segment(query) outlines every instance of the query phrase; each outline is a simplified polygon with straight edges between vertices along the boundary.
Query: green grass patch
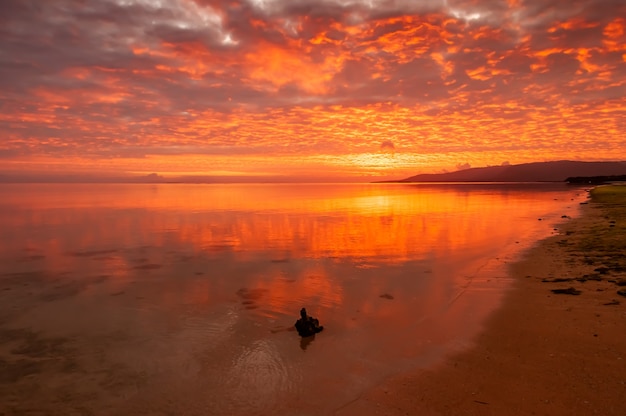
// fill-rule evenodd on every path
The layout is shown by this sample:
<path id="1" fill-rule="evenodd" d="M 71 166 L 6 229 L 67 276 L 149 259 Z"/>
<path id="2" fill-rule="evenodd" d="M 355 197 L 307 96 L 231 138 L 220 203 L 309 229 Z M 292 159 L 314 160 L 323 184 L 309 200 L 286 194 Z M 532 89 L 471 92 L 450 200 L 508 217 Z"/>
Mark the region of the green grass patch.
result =
<path id="1" fill-rule="evenodd" d="M 592 223 L 588 224 L 586 228 L 579 233 L 574 234 L 570 240 L 573 254 L 582 255 L 592 264 L 604 264 L 614 271 L 621 270 L 626 270 L 626 237 L 626 189 L 626 185 L 607 185 L 596 187 L 590 191 L 591 200 L 590 213 L 593 219 Z"/>
<path id="2" fill-rule="evenodd" d="M 594 202 L 606 204 L 626 204 L 626 185 L 606 185 L 604 186 L 599 186 L 594 188 L 590 191 L 591 199 Z"/>

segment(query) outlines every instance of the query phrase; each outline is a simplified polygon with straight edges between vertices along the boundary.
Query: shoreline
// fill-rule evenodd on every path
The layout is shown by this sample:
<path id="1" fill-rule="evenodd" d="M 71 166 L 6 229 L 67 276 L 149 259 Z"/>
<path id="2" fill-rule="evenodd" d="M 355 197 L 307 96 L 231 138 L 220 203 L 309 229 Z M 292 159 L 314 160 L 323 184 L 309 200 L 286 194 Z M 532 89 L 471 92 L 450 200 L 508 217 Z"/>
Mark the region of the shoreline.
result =
<path id="1" fill-rule="evenodd" d="M 626 278 L 626 261 L 623 257 L 626 247 L 626 192 L 622 192 L 615 198 L 603 198 L 603 191 L 625 187 L 611 187 L 594 193 L 593 199 L 582 207 L 580 216 L 561 225 L 559 234 L 540 241 L 527 251 L 519 261 L 509 266 L 509 275 L 514 279 L 513 288 L 506 294 L 500 309 L 492 315 L 468 350 L 451 355 L 441 364 L 431 369 L 418 369 L 391 378 L 335 412 L 336 416 L 367 415 L 560 415 L 623 415 L 623 396 L 626 391 L 626 297 L 618 295 L 617 290 L 625 290 L 626 286 L 618 286 L 619 281 Z M 579 295 L 553 293 L 552 289 L 570 289 L 580 291 Z"/>

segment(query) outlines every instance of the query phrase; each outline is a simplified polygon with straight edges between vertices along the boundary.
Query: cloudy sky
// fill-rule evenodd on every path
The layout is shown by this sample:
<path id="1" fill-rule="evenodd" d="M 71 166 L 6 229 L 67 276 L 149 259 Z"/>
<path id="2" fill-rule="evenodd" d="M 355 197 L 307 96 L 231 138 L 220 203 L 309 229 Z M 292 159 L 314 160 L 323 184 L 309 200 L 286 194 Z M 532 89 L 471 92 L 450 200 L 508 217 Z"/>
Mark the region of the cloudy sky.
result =
<path id="1" fill-rule="evenodd" d="M 459 168 L 553 160 L 626 160 L 626 3 L 622 0 L 95 0 L 1 0 L 0 5 L 0 175 L 136 175 L 289 178 L 389 179 Z"/>

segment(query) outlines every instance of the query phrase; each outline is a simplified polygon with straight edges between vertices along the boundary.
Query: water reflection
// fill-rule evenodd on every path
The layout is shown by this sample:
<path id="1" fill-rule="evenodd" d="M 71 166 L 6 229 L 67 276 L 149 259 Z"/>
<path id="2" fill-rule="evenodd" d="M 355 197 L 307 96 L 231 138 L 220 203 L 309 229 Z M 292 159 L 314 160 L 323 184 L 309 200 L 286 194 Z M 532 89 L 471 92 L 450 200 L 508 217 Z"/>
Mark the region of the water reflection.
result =
<path id="1" fill-rule="evenodd" d="M 261 408 L 271 409 L 274 398 L 279 394 L 289 393 L 292 381 L 289 372 L 289 366 L 284 362 L 284 358 L 272 342 L 263 339 L 254 341 L 251 345 L 242 349 L 229 369 L 225 382 L 226 391 L 231 395 L 231 399 L 242 410 Z"/>
<path id="2" fill-rule="evenodd" d="M 306 350 L 310 343 L 312 343 L 315 339 L 316 334 L 313 334 L 313 335 L 305 337 L 301 337 L 300 340 L 300 348 L 304 351 Z"/>
<path id="3" fill-rule="evenodd" d="M 380 378 L 409 367 L 428 365 L 451 349 L 466 345 L 491 310 L 496 307 L 508 283 L 502 263 L 525 244 L 549 233 L 551 222 L 576 213 L 575 191 L 558 186 L 396 185 L 135 185 L 1 185 L 0 190 L 0 276 L 7 281 L 35 273 L 43 295 L 30 299 L 14 323 L 54 333 L 72 334 L 88 346 L 107 338 L 113 352 L 104 352 L 99 365 L 113 364 L 150 377 L 143 387 L 127 386 L 134 415 L 149 402 L 180 401 L 164 392 L 175 391 L 174 385 L 191 381 L 196 387 L 183 393 L 189 401 L 216 414 L 242 414 L 249 412 L 314 414 L 338 407 Z M 314 339 L 301 340 L 292 328 L 303 306 L 327 328 Z M 102 371 L 87 357 L 82 372 L 94 376 Z M 179 402 L 176 413 L 186 409 Z M 313 398 L 324 397 L 323 404 Z"/>

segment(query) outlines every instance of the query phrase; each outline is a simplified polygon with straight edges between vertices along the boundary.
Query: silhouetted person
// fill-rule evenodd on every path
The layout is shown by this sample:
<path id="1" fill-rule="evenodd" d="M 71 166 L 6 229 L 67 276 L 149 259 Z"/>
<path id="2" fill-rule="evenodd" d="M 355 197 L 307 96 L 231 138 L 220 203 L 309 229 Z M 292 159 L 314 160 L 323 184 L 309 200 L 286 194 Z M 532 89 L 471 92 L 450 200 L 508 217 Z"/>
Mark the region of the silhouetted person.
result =
<path id="1" fill-rule="evenodd" d="M 302 308 L 300 312 L 301 319 L 300 317 L 295 324 L 295 328 L 297 329 L 299 335 L 303 337 L 308 337 L 322 331 L 324 327 L 319 325 L 318 319 L 308 316 L 305 308 Z"/>

